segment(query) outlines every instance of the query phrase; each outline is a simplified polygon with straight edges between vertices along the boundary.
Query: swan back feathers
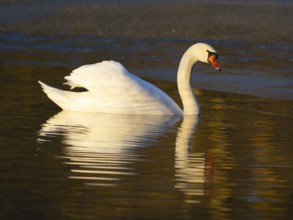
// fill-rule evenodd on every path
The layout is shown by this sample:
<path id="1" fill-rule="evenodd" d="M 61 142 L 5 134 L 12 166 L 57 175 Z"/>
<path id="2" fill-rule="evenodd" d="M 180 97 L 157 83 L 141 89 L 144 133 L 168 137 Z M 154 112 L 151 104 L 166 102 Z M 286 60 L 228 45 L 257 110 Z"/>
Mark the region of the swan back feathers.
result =
<path id="1" fill-rule="evenodd" d="M 70 75 L 64 78 L 68 81 L 64 84 L 68 84 L 71 88 L 80 87 L 84 88 L 89 91 L 83 92 L 69 92 L 56 89 L 42 84 L 44 90 L 53 101 L 63 109 L 67 110 L 122 114 L 182 114 L 182 110 L 178 106 L 167 94 L 155 86 L 128 72 L 121 63 L 113 61 L 104 61 L 100 63 L 89 65 L 85 65 L 74 70 Z M 58 96 L 69 96 L 70 93 L 71 102 L 59 102 L 60 99 L 64 99 Z M 75 97 L 71 97 L 73 93 Z"/>
<path id="2" fill-rule="evenodd" d="M 117 62 L 113 61 L 104 61 L 99 63 L 86 65 L 80 67 L 74 70 L 73 71 L 70 75 L 64 78 L 68 81 L 65 84 L 70 86 L 71 88 L 72 89 L 76 87 L 82 87 L 86 88 L 86 86 L 87 86 L 91 87 L 94 77 L 94 82 L 100 78 L 100 77 L 104 78 L 105 77 L 109 80 L 113 82 L 118 79 L 121 78 L 127 74 L 128 74 L 128 72 L 124 67 L 123 65 Z M 96 83 L 95 86 L 97 86 Z"/>

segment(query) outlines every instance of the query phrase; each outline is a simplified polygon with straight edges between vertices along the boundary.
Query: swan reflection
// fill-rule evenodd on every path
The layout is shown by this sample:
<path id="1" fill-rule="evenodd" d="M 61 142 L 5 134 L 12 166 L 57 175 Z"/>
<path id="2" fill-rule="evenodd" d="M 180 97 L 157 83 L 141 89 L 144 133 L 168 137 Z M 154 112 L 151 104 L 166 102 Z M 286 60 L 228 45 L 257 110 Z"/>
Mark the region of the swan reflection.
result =
<path id="1" fill-rule="evenodd" d="M 169 116 L 158 116 L 103 114 L 74 112 L 62 111 L 48 120 L 42 127 L 39 135 L 40 137 L 39 142 L 47 141 L 52 136 L 57 136 L 61 134 L 64 136 L 63 141 L 66 146 L 64 159 L 69 161 L 65 163 L 75 166 L 76 168 L 71 170 L 71 178 L 87 180 L 87 184 L 110 186 L 116 185 L 119 179 L 124 175 L 130 175 L 136 173 L 128 164 L 141 159 L 135 150 L 140 147 L 148 146 L 154 140 L 163 133 L 177 121 L 179 117 Z"/>
<path id="2" fill-rule="evenodd" d="M 83 180 L 84 184 L 103 186 L 114 186 L 118 184 L 121 178 L 126 175 L 132 175 L 137 172 L 131 164 L 135 162 L 143 159 L 137 150 L 141 147 L 150 146 L 152 141 L 156 141 L 181 118 L 179 117 L 165 116 L 125 115 L 72 112 L 62 111 L 43 124 L 39 136 L 39 142 L 43 143 L 61 135 L 63 136 L 62 141 L 65 146 L 63 159 L 71 168 L 71 172 L 68 178 Z M 183 120 L 177 132 L 175 152 L 175 188 L 182 192 L 186 198 L 185 202 L 198 202 L 198 197 L 202 197 L 205 193 L 206 169 L 206 157 L 205 153 L 197 152 L 191 152 L 191 143 L 198 121 L 198 117 L 194 116 L 184 116 Z"/>
<path id="3" fill-rule="evenodd" d="M 205 195 L 205 189 L 207 177 L 206 172 L 207 168 L 208 169 L 206 161 L 206 154 L 203 152 L 191 152 L 191 140 L 194 135 L 196 126 L 197 126 L 199 119 L 195 116 L 184 116 L 181 126 L 178 131 L 176 140 L 175 157 L 175 173 L 176 183 L 175 187 L 184 193 L 186 197 L 185 201 L 191 203 L 196 203 L 200 202 L 200 198 Z"/>

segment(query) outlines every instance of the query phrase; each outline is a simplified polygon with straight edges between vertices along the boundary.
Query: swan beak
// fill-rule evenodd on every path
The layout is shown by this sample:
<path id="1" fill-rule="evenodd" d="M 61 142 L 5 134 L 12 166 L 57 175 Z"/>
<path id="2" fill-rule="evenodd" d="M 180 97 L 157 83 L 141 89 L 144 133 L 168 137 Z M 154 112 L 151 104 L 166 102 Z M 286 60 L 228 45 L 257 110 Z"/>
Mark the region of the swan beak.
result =
<path id="1" fill-rule="evenodd" d="M 217 71 L 221 71 L 221 67 L 219 65 L 217 61 L 217 55 L 215 54 L 213 54 L 209 56 L 208 61 Z"/>
<path id="2" fill-rule="evenodd" d="M 216 61 L 212 63 L 211 63 L 214 68 L 218 71 L 221 71 L 221 67 L 219 65 L 217 61 Z"/>

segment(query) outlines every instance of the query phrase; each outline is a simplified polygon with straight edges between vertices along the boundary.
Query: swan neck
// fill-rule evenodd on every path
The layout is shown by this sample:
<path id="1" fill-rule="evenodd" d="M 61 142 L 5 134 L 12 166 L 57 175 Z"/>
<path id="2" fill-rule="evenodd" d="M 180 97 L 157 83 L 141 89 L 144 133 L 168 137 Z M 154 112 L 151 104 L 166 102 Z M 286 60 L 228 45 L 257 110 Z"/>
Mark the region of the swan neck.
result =
<path id="1" fill-rule="evenodd" d="M 192 88 L 191 83 L 191 71 L 194 64 L 198 61 L 195 55 L 194 54 L 193 48 L 189 48 L 184 54 L 181 59 L 178 70 L 177 80 L 179 93 L 182 101 L 183 107 L 183 113 L 186 114 L 191 114 L 196 115 L 200 113 L 200 110 L 198 102 Z"/>

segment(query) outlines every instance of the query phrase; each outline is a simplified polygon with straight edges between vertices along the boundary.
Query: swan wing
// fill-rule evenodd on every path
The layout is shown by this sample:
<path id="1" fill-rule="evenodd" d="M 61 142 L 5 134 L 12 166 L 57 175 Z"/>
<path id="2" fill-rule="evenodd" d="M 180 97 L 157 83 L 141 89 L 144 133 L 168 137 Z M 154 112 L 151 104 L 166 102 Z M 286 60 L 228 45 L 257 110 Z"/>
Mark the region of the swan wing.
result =
<path id="1" fill-rule="evenodd" d="M 82 87 L 88 90 L 95 98 L 95 105 L 98 110 L 96 111 L 111 113 L 129 113 L 172 114 L 180 114 L 181 110 L 175 102 L 164 92 L 155 86 L 137 77 L 126 70 L 122 64 L 114 61 L 102 61 L 104 62 L 89 65 L 85 65 L 74 70 L 70 75 L 64 78 L 68 81 L 64 84 L 68 84 L 71 88 L 78 87 Z"/>

